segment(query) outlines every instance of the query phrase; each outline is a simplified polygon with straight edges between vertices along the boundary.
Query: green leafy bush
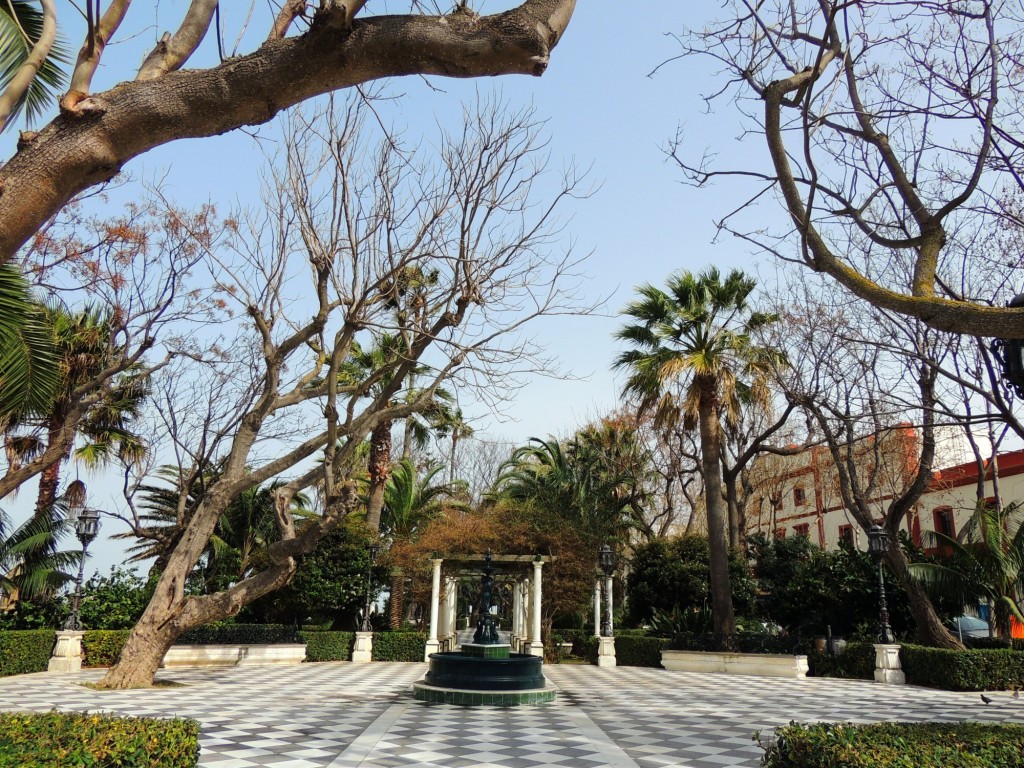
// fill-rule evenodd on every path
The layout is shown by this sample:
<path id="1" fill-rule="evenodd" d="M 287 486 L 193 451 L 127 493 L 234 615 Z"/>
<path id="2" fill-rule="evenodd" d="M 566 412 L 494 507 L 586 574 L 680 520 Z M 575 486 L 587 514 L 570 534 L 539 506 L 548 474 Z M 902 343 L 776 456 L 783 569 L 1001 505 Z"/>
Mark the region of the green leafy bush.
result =
<path id="1" fill-rule="evenodd" d="M 901 649 L 901 664 L 909 684 L 958 691 L 1002 690 L 1024 686 L 1024 653 L 1007 649 L 979 650 L 949 650 L 910 645 L 903 645 Z"/>
<path id="2" fill-rule="evenodd" d="M 0 768 L 93 768 L 192 768 L 197 765 L 199 753 L 199 724 L 193 720 L 160 720 L 148 718 L 122 718 L 96 714 L 50 712 L 45 714 L 12 713 L 0 714 Z"/>
<path id="3" fill-rule="evenodd" d="M 177 640 L 175 644 L 212 645 L 234 645 L 302 643 L 301 631 L 297 627 L 273 624 L 210 624 L 188 630 Z"/>
<path id="4" fill-rule="evenodd" d="M 841 653 L 831 656 L 826 653 L 811 648 L 807 651 L 809 674 L 815 677 L 825 677 L 859 679 L 873 679 L 875 666 L 875 652 L 872 643 L 849 642 Z"/>
<path id="5" fill-rule="evenodd" d="M 346 661 L 351 660 L 355 637 L 354 632 L 314 631 L 303 631 L 301 635 L 302 641 L 306 643 L 306 661 L 312 662 L 335 661 Z"/>
<path id="6" fill-rule="evenodd" d="M 1024 763 L 1024 725 L 961 723 L 884 723 L 861 725 L 836 723 L 804 724 L 793 723 L 776 731 L 776 737 L 766 751 L 761 764 L 763 768 L 922 768 L 1020 768 Z"/>
<path id="7" fill-rule="evenodd" d="M 633 636 L 616 636 L 615 641 L 616 665 L 621 666 L 654 667 L 661 667 L 661 651 L 668 646 L 668 642 L 665 638 Z"/>
<path id="8" fill-rule="evenodd" d="M 372 655 L 374 661 L 422 662 L 425 658 L 426 644 L 426 634 L 421 632 L 381 632 L 374 633 Z"/>
<path id="9" fill-rule="evenodd" d="M 155 577 L 148 582 L 133 572 L 122 568 L 112 567 L 108 575 L 94 574 L 83 584 L 80 610 L 82 623 L 86 628 L 104 630 L 129 629 L 139 620 L 155 589 L 156 581 Z"/>
<path id="10" fill-rule="evenodd" d="M 83 667 L 103 667 L 112 665 L 126 642 L 131 630 L 126 629 L 122 630 L 85 630 L 82 641 L 83 655 Z"/>
<path id="11" fill-rule="evenodd" d="M 698 609 L 710 601 L 710 557 L 707 539 L 692 534 L 668 539 L 657 539 L 636 548 L 627 582 L 628 625 L 636 625 L 650 621 L 654 611 L 670 612 L 677 607 L 681 609 Z M 734 552 L 730 557 L 729 567 L 730 585 L 735 609 L 738 614 L 750 614 L 754 612 L 757 585 L 750 576 L 748 564 Z"/>
<path id="12" fill-rule="evenodd" d="M 41 629 L 37 630 L 9 631 L 0 631 L 0 676 L 5 676 L 44 671 L 46 670 L 55 644 L 55 634 L 54 630 Z"/>

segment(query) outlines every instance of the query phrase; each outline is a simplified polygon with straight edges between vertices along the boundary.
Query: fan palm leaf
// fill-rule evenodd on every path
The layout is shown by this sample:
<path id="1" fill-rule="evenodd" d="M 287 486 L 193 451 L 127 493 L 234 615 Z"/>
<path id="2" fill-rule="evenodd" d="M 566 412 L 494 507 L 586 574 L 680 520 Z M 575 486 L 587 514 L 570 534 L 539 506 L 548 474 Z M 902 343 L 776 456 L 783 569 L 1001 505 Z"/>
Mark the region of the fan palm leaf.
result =
<path id="1" fill-rule="evenodd" d="M 44 12 L 33 3 L 22 0 L 0 0 L 0 94 L 6 90 L 29 59 L 36 43 L 44 33 Z M 64 42 L 58 35 L 24 93 L 16 100 L 3 128 L 12 124 L 23 109 L 30 124 L 39 119 L 49 110 L 57 95 L 65 86 L 67 76 L 62 66 L 70 62 L 69 50 Z"/>
<path id="2" fill-rule="evenodd" d="M 8 422 L 29 415 L 37 415 L 47 411 L 57 392 L 60 380 L 57 351 L 53 331 L 41 306 L 32 299 L 27 282 L 13 265 L 1 265 L 0 270 L 0 421 Z"/>

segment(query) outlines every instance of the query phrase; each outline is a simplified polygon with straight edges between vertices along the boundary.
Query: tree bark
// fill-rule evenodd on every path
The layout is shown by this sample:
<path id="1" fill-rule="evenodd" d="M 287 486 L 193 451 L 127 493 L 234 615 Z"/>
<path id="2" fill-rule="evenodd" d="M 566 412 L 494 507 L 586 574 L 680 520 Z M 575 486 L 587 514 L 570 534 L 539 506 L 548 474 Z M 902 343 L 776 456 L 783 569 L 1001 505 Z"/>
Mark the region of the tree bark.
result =
<path id="1" fill-rule="evenodd" d="M 908 596 L 911 613 L 916 625 L 919 641 L 923 644 L 936 647 L 962 650 L 964 646 L 942 623 L 922 586 L 909 573 L 905 555 L 898 545 L 892 545 L 886 554 L 885 562 L 896 577 Z"/>
<path id="2" fill-rule="evenodd" d="M 401 630 L 404 617 L 404 580 L 405 578 L 403 570 L 399 568 L 394 568 L 391 579 L 391 590 L 389 608 L 389 625 L 392 631 Z"/>
<path id="3" fill-rule="evenodd" d="M 391 474 L 391 461 L 392 439 L 391 433 L 393 424 L 392 420 L 384 420 L 374 428 L 371 434 L 370 449 L 370 455 L 368 464 L 369 478 L 369 488 L 366 521 L 371 530 L 375 534 L 379 533 L 381 516 L 383 507 L 385 486 Z"/>
<path id="4" fill-rule="evenodd" d="M 124 82 L 109 91 L 86 98 L 45 127 L 0 169 L 0 263 L 8 263 L 31 235 L 75 195 L 116 175 L 127 161 L 154 148 L 179 139 L 213 136 L 244 126 L 264 123 L 286 108 L 318 95 L 387 77 L 415 74 L 466 78 L 507 74 L 541 75 L 574 10 L 576 0 L 525 0 L 518 8 L 483 18 L 460 12 L 442 18 L 423 15 L 373 17 L 355 20 L 350 30 L 332 23 L 331 15 L 344 13 L 340 8 L 317 19 L 310 31 L 299 37 L 268 41 L 256 52 L 205 70 L 180 70 L 149 81 Z"/>
<path id="5" fill-rule="evenodd" d="M 716 406 L 715 381 L 705 379 L 696 383 L 700 390 L 699 399 L 699 426 L 700 430 L 702 467 L 705 485 L 705 498 L 710 556 L 710 586 L 714 634 L 718 642 L 728 644 L 735 633 L 735 619 L 730 586 L 728 560 L 728 544 L 726 534 L 727 517 L 722 498 L 720 448 L 720 431 Z"/>

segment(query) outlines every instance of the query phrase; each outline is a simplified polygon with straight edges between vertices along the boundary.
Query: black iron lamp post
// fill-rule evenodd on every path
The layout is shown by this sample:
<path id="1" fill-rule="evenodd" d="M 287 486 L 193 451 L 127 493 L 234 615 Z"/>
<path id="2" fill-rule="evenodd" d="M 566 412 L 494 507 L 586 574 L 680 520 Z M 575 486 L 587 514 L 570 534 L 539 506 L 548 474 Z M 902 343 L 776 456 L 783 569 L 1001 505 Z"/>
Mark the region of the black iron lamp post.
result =
<path id="1" fill-rule="evenodd" d="M 889 547 L 890 535 L 885 529 L 878 525 L 873 525 L 868 532 L 868 551 L 877 564 L 879 589 L 880 613 L 880 628 L 879 641 L 883 644 L 893 644 L 895 640 L 890 626 L 885 591 L 882 561 Z"/>
<path id="2" fill-rule="evenodd" d="M 380 549 L 380 544 L 376 542 L 369 544 L 368 550 L 370 556 L 365 585 L 365 603 L 361 626 L 361 632 L 372 632 L 372 626 L 370 618 L 371 604 L 371 591 L 372 569 Z"/>
<path id="3" fill-rule="evenodd" d="M 1001 366 L 1003 379 L 1013 388 L 1018 397 L 1024 398 L 1024 339 L 997 339 L 992 340 L 990 347 Z M 1011 308 L 1024 308 L 1024 292 L 1017 295 L 1006 305 Z"/>
<path id="4" fill-rule="evenodd" d="M 78 631 L 82 629 L 79 613 L 84 570 L 89 544 L 97 537 L 100 526 L 100 511 L 93 509 L 83 509 L 76 518 L 75 525 L 76 536 L 82 545 L 82 554 L 69 616 L 64 625 L 64 630 Z"/>
<path id="5" fill-rule="evenodd" d="M 599 565 L 605 576 L 605 609 L 602 614 L 601 621 L 601 637 L 612 637 L 611 615 L 613 606 L 612 601 L 612 576 L 616 565 L 614 553 L 608 543 L 602 545 L 599 551 Z"/>

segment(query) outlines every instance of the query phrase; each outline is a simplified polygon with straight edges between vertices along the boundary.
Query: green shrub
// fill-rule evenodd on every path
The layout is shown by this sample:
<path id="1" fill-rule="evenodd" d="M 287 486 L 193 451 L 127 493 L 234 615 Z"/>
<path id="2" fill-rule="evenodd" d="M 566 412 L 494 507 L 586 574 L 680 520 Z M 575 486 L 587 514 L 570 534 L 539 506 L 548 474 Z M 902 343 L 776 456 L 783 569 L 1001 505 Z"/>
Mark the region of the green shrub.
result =
<path id="1" fill-rule="evenodd" d="M 40 629 L 38 630 L 8 631 L 0 631 L 0 676 L 4 676 L 45 671 L 54 648 L 56 636 L 54 630 Z"/>
<path id="2" fill-rule="evenodd" d="M 301 636 L 301 631 L 298 627 L 278 624 L 219 624 L 215 623 L 196 627 L 187 631 L 177 640 L 175 644 L 212 645 L 284 644 L 304 642 Z"/>
<path id="3" fill-rule="evenodd" d="M 1008 649 L 982 650 L 949 650 L 910 645 L 903 645 L 901 649 L 901 664 L 909 684 L 958 691 L 1002 690 L 1024 686 L 1024 653 Z"/>
<path id="4" fill-rule="evenodd" d="M 372 659 L 378 661 L 422 662 L 425 658 L 426 644 L 426 634 L 421 632 L 380 632 L 374 633 L 373 640 Z"/>
<path id="5" fill-rule="evenodd" d="M 316 631 L 303 631 L 301 635 L 302 641 L 306 643 L 306 661 L 312 662 L 335 661 L 346 661 L 351 660 L 356 633 L 350 632 Z"/>
<path id="6" fill-rule="evenodd" d="M 82 641 L 83 653 L 83 667 L 103 667 L 112 665 L 126 642 L 131 630 L 85 630 Z"/>
<path id="7" fill-rule="evenodd" d="M 809 725 L 793 723 L 776 731 L 776 737 L 762 758 L 762 768 L 930 768 L 1020 768 L 1024 763 L 1024 725 L 1001 725 L 964 722 L 960 723 L 883 723 L 864 725 L 825 723 Z"/>
<path id="8" fill-rule="evenodd" d="M 667 639 L 637 636 L 620 635 L 615 638 L 616 665 L 621 666 L 654 667 L 661 667 L 661 652 L 668 644 Z"/>
<path id="9" fill-rule="evenodd" d="M 807 652 L 809 671 L 809 676 L 873 680 L 875 665 L 875 652 L 872 643 L 849 642 L 841 653 L 832 656 L 811 648 Z"/>
<path id="10" fill-rule="evenodd" d="M 192 768 L 197 765 L 199 752 L 199 724 L 193 720 L 161 720 L 146 718 L 122 718 L 96 714 L 50 712 L 45 714 L 9 713 L 0 715 L 0 768 L 82 768 L 88 767 L 119 768 Z"/>

